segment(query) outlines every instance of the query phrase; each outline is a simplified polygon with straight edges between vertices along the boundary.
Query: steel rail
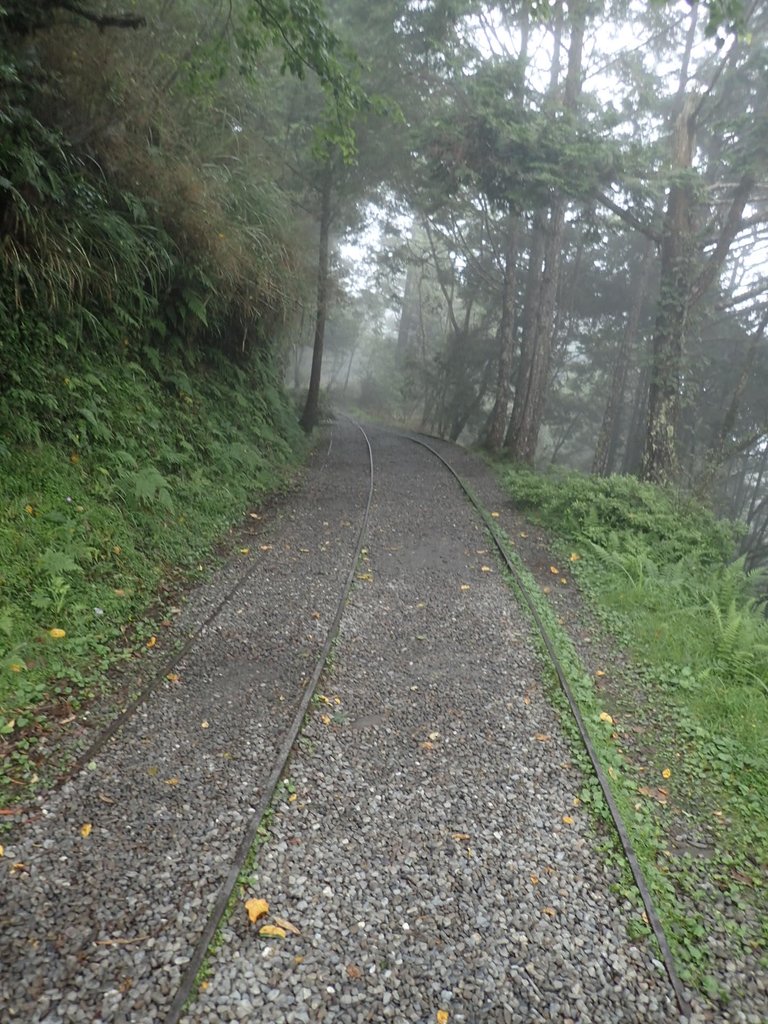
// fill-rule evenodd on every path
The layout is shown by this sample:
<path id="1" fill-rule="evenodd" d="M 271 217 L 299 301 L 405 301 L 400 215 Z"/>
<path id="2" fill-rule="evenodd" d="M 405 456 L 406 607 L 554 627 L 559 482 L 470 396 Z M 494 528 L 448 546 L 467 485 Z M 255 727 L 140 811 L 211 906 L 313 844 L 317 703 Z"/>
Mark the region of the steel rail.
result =
<path id="1" fill-rule="evenodd" d="M 119 730 L 155 692 L 172 671 L 190 651 L 203 632 L 218 616 L 235 595 L 253 576 L 261 567 L 261 562 L 254 558 L 252 563 L 227 591 L 205 618 L 188 634 L 181 647 L 164 659 L 159 669 L 153 673 L 135 696 L 104 726 L 100 728 L 91 743 L 67 765 L 50 786 L 49 792 L 57 792 L 102 751 L 106 744 Z M 325 460 L 330 456 L 333 440 L 332 432 Z M 229 559 L 224 565 L 231 565 L 236 559 Z"/>
<path id="2" fill-rule="evenodd" d="M 607 777 L 594 746 L 549 632 L 544 623 L 537 607 L 517 568 L 510 557 L 501 535 L 492 518 L 478 500 L 469 486 L 443 456 L 427 442 L 411 434 L 401 434 L 406 438 L 431 452 L 451 474 L 483 520 L 536 625 L 578 730 L 581 741 L 593 768 L 644 907 L 647 918 L 659 947 L 665 969 L 683 1017 L 690 1018 L 692 1011 L 676 968 L 673 955 L 642 870 Z"/>
<path id="3" fill-rule="evenodd" d="M 292 750 L 301 729 L 307 709 L 326 665 L 333 644 L 338 634 L 345 607 L 354 579 L 368 525 L 374 485 L 374 472 L 373 455 L 369 438 L 362 426 L 354 421 L 350 421 L 359 429 L 367 445 L 369 472 L 369 490 L 349 570 L 340 594 L 335 616 L 330 626 L 313 672 L 305 686 L 301 699 L 291 724 L 286 732 L 269 776 L 249 821 L 227 875 L 220 886 L 212 909 L 194 948 L 165 1019 L 165 1024 L 178 1024 L 194 989 L 197 976 L 225 912 L 241 872 L 256 839 L 261 822 L 271 803 L 276 789 L 283 775 Z"/>

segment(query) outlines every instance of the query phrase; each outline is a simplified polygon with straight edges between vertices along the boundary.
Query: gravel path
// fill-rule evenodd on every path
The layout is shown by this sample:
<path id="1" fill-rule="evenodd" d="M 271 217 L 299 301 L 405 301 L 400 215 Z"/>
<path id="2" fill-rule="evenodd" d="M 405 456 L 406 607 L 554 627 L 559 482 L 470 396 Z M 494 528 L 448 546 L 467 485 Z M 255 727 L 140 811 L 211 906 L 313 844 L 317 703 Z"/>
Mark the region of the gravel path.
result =
<path id="1" fill-rule="evenodd" d="M 626 922 L 637 912 L 614 895 L 615 870 L 605 863 L 587 814 L 577 801 L 583 783 L 541 686 L 541 669 L 528 639 L 528 624 L 510 598 L 482 528 L 455 484 L 429 453 L 394 435 L 375 430 L 373 434 L 377 481 L 365 563 L 358 574 L 322 703 L 315 706 L 289 769 L 291 786 L 276 807 L 270 840 L 261 850 L 249 895 L 268 900 L 271 912 L 254 927 L 239 907 L 224 930 L 207 982 L 185 1018 L 186 1024 L 216 1024 L 229 1021 L 310 1022 L 510 1022 L 673 1022 L 678 1017 L 666 976 L 647 948 L 630 941 Z M 301 932 L 275 940 L 259 934 L 259 926 L 280 918 Z"/>
<path id="2" fill-rule="evenodd" d="M 0 1020 L 46 1023 L 161 1022 L 237 847 L 326 635 L 352 556 L 368 488 L 368 454 L 362 436 L 352 425 L 336 425 L 331 447 L 312 460 L 303 490 L 285 502 L 253 557 L 261 563 L 240 592 L 205 629 L 197 645 L 176 670 L 177 678 L 160 688 L 79 776 L 48 797 L 4 839 L 5 854 L 0 860 Z M 234 568 L 230 567 L 193 597 L 184 617 L 189 625 L 202 620 L 232 585 Z"/>

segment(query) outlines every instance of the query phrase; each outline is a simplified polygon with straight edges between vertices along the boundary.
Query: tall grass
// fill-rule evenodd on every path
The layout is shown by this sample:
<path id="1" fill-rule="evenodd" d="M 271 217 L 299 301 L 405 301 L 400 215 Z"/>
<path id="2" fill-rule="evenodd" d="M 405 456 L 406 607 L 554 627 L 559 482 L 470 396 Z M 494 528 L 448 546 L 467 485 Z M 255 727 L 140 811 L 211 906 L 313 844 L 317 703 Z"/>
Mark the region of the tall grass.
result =
<path id="1" fill-rule="evenodd" d="M 515 504 L 540 521 L 581 555 L 573 568 L 599 608 L 662 687 L 662 699 L 684 712 L 681 721 L 729 746 L 734 764 L 745 763 L 768 770 L 768 623 L 755 597 L 757 578 L 745 573 L 743 560 L 732 561 L 737 533 L 733 524 L 717 520 L 701 504 L 630 478 L 595 479 L 575 474 L 539 475 L 523 470 L 503 470 L 503 480 Z"/>

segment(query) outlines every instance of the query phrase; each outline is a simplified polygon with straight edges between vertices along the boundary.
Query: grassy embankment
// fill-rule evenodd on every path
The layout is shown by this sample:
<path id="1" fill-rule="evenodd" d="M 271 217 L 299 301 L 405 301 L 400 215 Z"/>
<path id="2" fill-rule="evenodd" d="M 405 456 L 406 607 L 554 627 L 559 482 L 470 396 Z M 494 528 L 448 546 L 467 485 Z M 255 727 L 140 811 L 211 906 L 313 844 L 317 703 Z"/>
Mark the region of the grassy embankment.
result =
<path id="1" fill-rule="evenodd" d="M 525 470 L 501 468 L 502 481 L 521 510 L 548 529 L 603 625 L 632 655 L 630 670 L 604 663 L 586 699 L 597 726 L 602 724 L 602 747 L 636 840 L 686 976 L 715 997 L 728 997 L 720 982 L 710 975 L 709 935 L 717 932 L 737 960 L 744 949 L 766 961 L 767 927 L 755 928 L 755 921 L 765 920 L 765 867 L 768 862 L 768 623 L 752 595 L 755 581 L 747 578 L 740 563 L 731 562 L 735 535 L 731 525 L 716 521 L 703 507 L 629 478 L 593 479 L 574 474 L 543 476 Z M 701 847 L 674 843 L 681 831 Z M 606 725 L 596 721 L 599 711 L 611 712 Z"/>
<path id="2" fill-rule="evenodd" d="M 39 755 L 56 728 L 78 729 L 83 704 L 106 683 L 111 666 L 152 642 L 148 611 L 171 575 L 178 590 L 249 500 L 279 485 L 304 445 L 278 381 L 279 352 L 311 280 L 304 272 L 305 226 L 296 221 L 291 195 L 277 184 L 268 131 L 231 131 L 252 99 L 253 82 L 242 75 L 211 74 L 179 55 L 192 50 L 197 26 L 175 21 L 173 30 L 156 21 L 142 33 L 104 32 L 78 18 L 39 19 L 31 48 L 21 7 L 10 14 L 0 9 L 0 272 L 0 755 L 4 755 L 0 804 L 29 793 L 29 783 L 44 772 Z M 177 52 L 180 74 L 165 78 Z"/>
<path id="3" fill-rule="evenodd" d="M 0 494 L 0 740 L 6 748 L 4 800 L 26 790 L 31 776 L 37 772 L 36 745 L 54 719 L 73 714 L 106 683 L 109 666 L 149 642 L 153 628 L 140 622 L 162 583 L 173 575 L 175 588 L 194 577 L 218 537 L 245 511 L 246 503 L 283 484 L 302 446 L 293 414 L 266 367 L 255 361 L 245 370 L 225 361 L 195 373 L 168 359 L 160 376 L 138 362 L 116 358 L 91 369 L 86 360 L 77 358 L 52 366 L 27 368 L 37 402 L 49 405 L 59 432 L 58 439 L 31 439 L 3 450 Z M 28 407 L 22 418 L 27 428 L 36 421 Z M 135 627 L 130 645 L 124 638 L 129 623 Z"/>

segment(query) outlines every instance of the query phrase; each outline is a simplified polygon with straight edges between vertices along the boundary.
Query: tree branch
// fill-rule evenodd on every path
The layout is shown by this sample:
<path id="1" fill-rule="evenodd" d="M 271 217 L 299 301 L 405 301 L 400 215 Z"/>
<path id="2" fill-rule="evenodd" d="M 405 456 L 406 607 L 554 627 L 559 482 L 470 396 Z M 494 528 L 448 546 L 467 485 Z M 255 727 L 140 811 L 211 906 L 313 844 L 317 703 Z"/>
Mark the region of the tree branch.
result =
<path id="1" fill-rule="evenodd" d="M 701 299 L 716 278 L 734 240 L 742 229 L 743 222 L 742 216 L 755 183 L 755 176 L 750 172 L 746 172 L 743 176 L 733 196 L 732 202 L 724 221 L 714 249 L 693 284 L 690 295 L 691 306 Z"/>
<path id="2" fill-rule="evenodd" d="M 607 196 L 601 193 L 597 192 L 595 198 L 629 225 L 639 231 L 646 237 L 658 244 L 661 242 L 661 234 L 646 224 L 629 211 L 620 206 Z"/>
<path id="3" fill-rule="evenodd" d="M 146 26 L 146 18 L 142 15 L 123 14 L 119 15 L 98 14 L 82 6 L 74 0 L 53 0 L 49 7 L 61 9 L 80 17 L 96 25 L 101 31 L 108 27 L 137 29 Z"/>

